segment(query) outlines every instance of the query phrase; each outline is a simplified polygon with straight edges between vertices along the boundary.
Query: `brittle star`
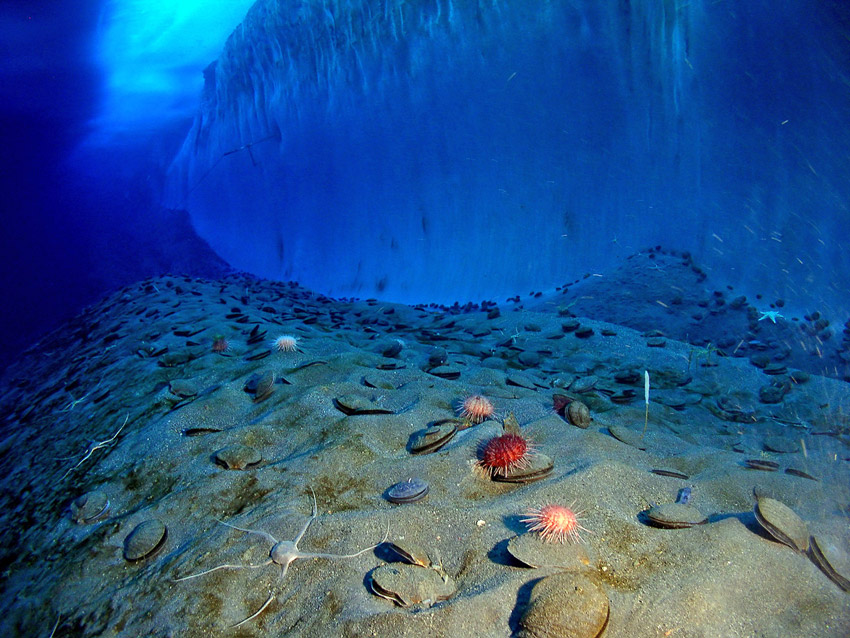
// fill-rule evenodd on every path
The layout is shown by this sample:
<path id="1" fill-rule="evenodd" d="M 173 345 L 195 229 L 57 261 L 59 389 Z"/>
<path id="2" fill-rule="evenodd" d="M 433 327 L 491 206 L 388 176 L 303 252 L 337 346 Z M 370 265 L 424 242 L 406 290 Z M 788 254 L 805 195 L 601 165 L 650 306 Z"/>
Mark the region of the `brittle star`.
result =
<path id="1" fill-rule="evenodd" d="M 180 582 L 202 576 L 223 569 L 257 569 L 274 563 L 281 567 L 280 579 L 284 578 L 291 563 L 298 559 L 309 558 L 342 559 L 353 558 L 368 552 L 387 540 L 389 529 L 382 540 L 378 543 L 352 554 L 342 555 L 323 553 L 302 552 L 298 549 L 298 545 L 312 522 L 317 516 L 317 504 L 314 491 L 310 488 L 313 501 L 311 515 L 293 540 L 278 541 L 268 532 L 243 528 L 216 519 L 219 523 L 236 530 L 259 535 L 268 540 L 272 545 L 269 555 L 269 559 L 258 565 L 247 565 L 223 564 L 201 572 L 175 579 L 174 582 Z M 236 628 L 252 620 L 261 614 L 275 598 L 275 593 L 271 592 L 268 598 L 258 610 L 243 620 L 230 627 Z"/>
<path id="2" fill-rule="evenodd" d="M 69 393 L 72 400 L 64 407 L 59 411 L 63 413 L 71 411 L 80 403 L 87 399 L 91 392 L 89 392 L 84 395 L 78 399 L 76 399 Z"/>
<path id="3" fill-rule="evenodd" d="M 60 480 L 62 480 L 66 477 L 73 471 L 80 467 L 95 451 L 104 447 L 113 442 L 127 424 L 129 417 L 129 413 L 120 427 L 109 439 L 94 443 L 91 443 L 86 453 L 80 461 L 74 466 L 68 469 L 63 475 Z"/>

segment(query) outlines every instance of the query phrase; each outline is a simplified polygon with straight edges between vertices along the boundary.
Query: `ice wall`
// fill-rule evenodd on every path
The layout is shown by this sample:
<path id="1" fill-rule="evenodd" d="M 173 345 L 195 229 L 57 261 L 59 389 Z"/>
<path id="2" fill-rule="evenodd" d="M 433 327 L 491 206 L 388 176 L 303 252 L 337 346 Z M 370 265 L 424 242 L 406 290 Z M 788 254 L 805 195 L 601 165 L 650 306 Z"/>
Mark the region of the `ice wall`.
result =
<path id="1" fill-rule="evenodd" d="M 188 208 L 199 233 L 232 265 L 270 278 L 293 279 L 330 294 L 380 297 L 405 301 L 444 301 L 491 298 L 559 284 L 602 269 L 642 247 L 657 244 L 691 252 L 723 278 L 748 290 L 806 305 L 848 299 L 848 126 L 850 119 L 846 26 L 841 3 L 806 1 L 678 2 L 477 0 L 260 0 L 231 36 L 220 58 L 207 68 L 200 112 L 171 170 L 171 206 Z"/>

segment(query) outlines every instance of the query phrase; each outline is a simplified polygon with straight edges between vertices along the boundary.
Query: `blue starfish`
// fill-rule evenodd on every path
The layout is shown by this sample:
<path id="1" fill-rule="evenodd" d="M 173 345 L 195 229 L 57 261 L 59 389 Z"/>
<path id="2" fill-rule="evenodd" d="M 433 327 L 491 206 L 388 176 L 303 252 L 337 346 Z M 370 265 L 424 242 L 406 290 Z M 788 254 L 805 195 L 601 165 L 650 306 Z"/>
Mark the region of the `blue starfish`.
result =
<path id="1" fill-rule="evenodd" d="M 772 311 L 759 311 L 760 315 L 761 315 L 758 321 L 761 321 L 765 319 L 769 319 L 775 324 L 777 318 L 785 318 L 777 311 L 770 310 Z"/>

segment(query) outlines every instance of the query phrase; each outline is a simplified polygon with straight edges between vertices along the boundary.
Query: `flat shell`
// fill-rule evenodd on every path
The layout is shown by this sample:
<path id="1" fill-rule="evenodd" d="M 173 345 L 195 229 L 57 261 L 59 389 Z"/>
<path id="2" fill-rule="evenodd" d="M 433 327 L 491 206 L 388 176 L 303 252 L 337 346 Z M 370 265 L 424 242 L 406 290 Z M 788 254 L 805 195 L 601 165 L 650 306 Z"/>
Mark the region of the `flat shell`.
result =
<path id="1" fill-rule="evenodd" d="M 239 444 L 233 444 L 217 451 L 214 456 L 215 463 L 229 470 L 243 470 L 250 469 L 257 466 L 262 460 L 262 455 L 258 450 L 250 446 Z"/>
<path id="2" fill-rule="evenodd" d="M 572 381 L 568 388 L 571 392 L 580 393 L 584 393 L 592 391 L 596 386 L 599 381 L 598 377 L 594 375 L 589 375 L 584 377 L 580 377 Z"/>
<path id="3" fill-rule="evenodd" d="M 548 567 L 554 567 L 572 571 L 579 571 L 588 569 L 591 564 L 591 559 L 584 544 L 580 543 L 553 543 L 544 541 L 539 534 L 527 533 L 512 537 L 508 542 L 507 549 L 511 556 L 521 563 L 533 568 Z"/>
<path id="4" fill-rule="evenodd" d="M 533 390 L 537 389 L 537 385 L 534 379 L 530 375 L 518 372 L 513 372 L 506 377 L 506 384 L 509 385 Z"/>
<path id="5" fill-rule="evenodd" d="M 780 467 L 778 463 L 765 459 L 745 459 L 744 462 L 745 466 L 751 469 L 754 469 L 766 471 L 777 471 Z"/>
<path id="6" fill-rule="evenodd" d="M 807 551 L 809 543 L 809 536 L 806 524 L 794 511 L 783 503 L 770 497 L 759 496 L 754 511 L 757 521 L 766 530 L 778 541 L 802 553 Z"/>
<path id="7" fill-rule="evenodd" d="M 770 435 L 765 437 L 763 443 L 765 450 L 778 453 L 794 453 L 802 451 L 799 441 L 791 439 L 786 435 Z"/>
<path id="8" fill-rule="evenodd" d="M 452 421 L 432 425 L 426 429 L 414 433 L 411 437 L 409 445 L 410 452 L 413 454 L 425 454 L 434 452 L 440 449 L 453 438 L 458 429 L 458 424 Z"/>
<path id="9" fill-rule="evenodd" d="M 601 585 L 587 575 L 570 572 L 557 574 L 541 579 L 532 588 L 530 602 L 520 621 L 520 630 L 517 635 L 521 638 L 554 638 L 559 637 L 582 638 L 595 638 L 601 635 L 607 625 L 609 614 L 609 603 L 607 595 Z"/>
<path id="10" fill-rule="evenodd" d="M 167 537 L 167 529 L 164 523 L 158 519 L 149 519 L 137 525 L 129 535 L 125 538 L 123 555 L 128 562 L 136 562 L 152 556 L 164 545 Z"/>
<path id="11" fill-rule="evenodd" d="M 495 481 L 499 482 L 514 483 L 528 483 L 542 479 L 548 476 L 553 470 L 554 464 L 551 458 L 544 454 L 538 453 L 530 453 L 528 456 L 528 463 L 523 467 L 518 467 L 504 474 L 498 474 L 494 473 L 491 478 Z"/>
<path id="12" fill-rule="evenodd" d="M 850 555 L 840 551 L 837 546 L 813 535 L 810 539 L 808 554 L 810 558 L 821 570 L 826 576 L 845 592 L 850 592 L 850 580 L 836 570 L 840 567 L 845 570 L 845 573 L 850 574 Z"/>
<path id="13" fill-rule="evenodd" d="M 184 379 L 174 379 L 169 384 L 169 388 L 172 394 L 182 398 L 187 398 L 197 395 L 200 390 L 200 386 L 196 381 Z"/>
<path id="14" fill-rule="evenodd" d="M 374 569 L 369 576 L 369 583 L 371 591 L 379 596 L 393 601 L 404 608 L 413 605 L 421 605 L 429 607 L 440 601 L 449 599 L 456 591 L 456 586 L 451 578 L 446 575 L 442 575 L 436 570 L 429 568 L 405 564 L 387 564 Z"/>
<path id="15" fill-rule="evenodd" d="M 429 484 L 420 478 L 410 478 L 405 481 L 395 484 L 387 490 L 386 497 L 390 502 L 398 504 L 417 502 L 426 496 L 429 490 Z"/>
<path id="16" fill-rule="evenodd" d="M 664 528 L 673 529 L 687 528 L 697 525 L 705 523 L 707 519 L 699 510 L 692 506 L 680 503 L 669 503 L 652 507 L 646 512 L 646 516 L 653 525 Z"/>
<path id="17" fill-rule="evenodd" d="M 350 394 L 334 398 L 334 404 L 337 409 L 347 415 L 364 415 L 387 414 L 392 414 L 393 410 L 389 409 L 378 404 L 376 400 L 366 396 Z"/>
<path id="18" fill-rule="evenodd" d="M 626 444 L 641 450 L 646 450 L 647 446 L 642 437 L 642 431 L 633 429 L 619 424 L 609 424 L 608 429 L 611 435 L 616 439 Z"/>
<path id="19" fill-rule="evenodd" d="M 100 490 L 94 490 L 78 497 L 72 502 L 70 507 L 72 520 L 79 524 L 89 524 L 105 518 L 108 514 L 110 504 L 106 493 Z"/>
<path id="20" fill-rule="evenodd" d="M 432 375 L 451 380 L 455 380 L 459 378 L 461 374 L 461 371 L 459 367 L 449 365 L 442 365 L 430 369 L 428 372 Z"/>

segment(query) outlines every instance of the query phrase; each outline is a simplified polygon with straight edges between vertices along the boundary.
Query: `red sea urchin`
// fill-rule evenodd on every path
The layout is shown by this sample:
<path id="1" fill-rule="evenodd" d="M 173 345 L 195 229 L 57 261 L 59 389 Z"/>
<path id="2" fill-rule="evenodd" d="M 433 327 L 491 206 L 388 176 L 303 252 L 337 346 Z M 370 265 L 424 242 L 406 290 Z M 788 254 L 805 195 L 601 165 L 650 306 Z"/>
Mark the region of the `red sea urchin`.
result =
<path id="1" fill-rule="evenodd" d="M 528 466 L 528 454 L 531 447 L 526 439 L 521 434 L 507 433 L 492 438 L 482 443 L 479 448 L 479 465 L 492 476 L 497 475 L 505 476 L 514 470 Z"/>
<path id="2" fill-rule="evenodd" d="M 581 542 L 580 531 L 589 531 L 579 523 L 580 512 L 576 513 L 570 507 L 554 504 L 549 504 L 526 512 L 526 517 L 521 521 L 527 524 L 529 531 L 538 533 L 545 542 Z"/>

